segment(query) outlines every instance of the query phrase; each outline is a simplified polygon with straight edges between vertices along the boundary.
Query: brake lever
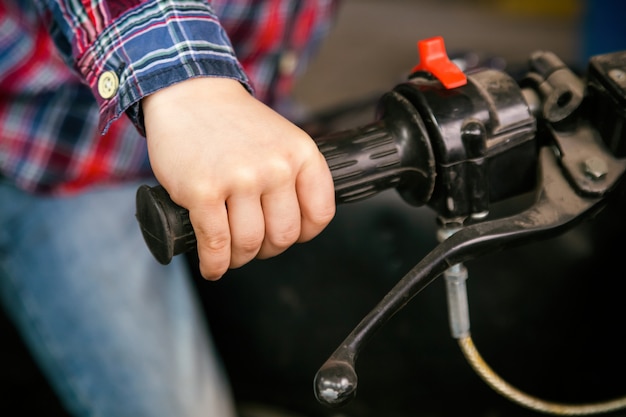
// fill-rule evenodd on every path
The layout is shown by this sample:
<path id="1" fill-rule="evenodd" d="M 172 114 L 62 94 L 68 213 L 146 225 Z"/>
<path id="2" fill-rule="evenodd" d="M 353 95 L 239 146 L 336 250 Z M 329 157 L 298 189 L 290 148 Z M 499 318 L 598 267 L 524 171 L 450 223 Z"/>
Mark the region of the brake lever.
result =
<path id="1" fill-rule="evenodd" d="M 541 122 L 541 145 L 538 151 L 535 201 L 529 208 L 511 216 L 465 225 L 446 238 L 409 271 L 361 321 L 320 368 L 315 377 L 314 390 L 318 401 L 332 407 L 343 405 L 356 395 L 358 379 L 355 369 L 355 362 L 362 348 L 381 327 L 416 295 L 440 275 L 454 275 L 456 268 L 466 261 L 532 240 L 545 239 L 562 233 L 601 210 L 621 185 L 626 167 L 626 132 L 623 109 L 626 104 L 626 82 L 623 76 L 626 65 L 626 51 L 598 56 L 591 59 L 588 72 L 586 87 L 554 54 L 541 52 L 532 55 L 530 62 L 531 70 L 522 82 L 524 95 L 529 108 Z"/>
<path id="2" fill-rule="evenodd" d="M 315 395 L 319 402 L 331 407 L 338 407 L 348 402 L 356 395 L 358 380 L 355 368 L 355 363 L 361 349 L 382 326 L 407 304 L 410 300 L 451 266 L 533 240 L 545 239 L 562 233 L 584 220 L 592 217 L 606 205 L 608 195 L 620 183 L 626 168 L 626 160 L 612 158 L 600 143 L 589 137 L 590 130 L 581 129 L 581 133 L 567 138 L 569 151 L 576 149 L 576 142 L 587 150 L 596 149 L 587 154 L 586 158 L 603 158 L 609 171 L 599 177 L 574 175 L 570 170 L 589 171 L 585 164 L 576 164 L 576 159 L 584 156 L 579 152 L 563 155 L 563 149 L 556 146 L 543 146 L 539 152 L 539 174 L 540 186 L 535 196 L 535 203 L 527 209 L 515 215 L 465 226 L 439 244 L 402 278 L 372 310 L 366 315 L 317 372 L 314 383 Z M 595 182 L 592 193 L 587 191 L 590 182 Z"/>

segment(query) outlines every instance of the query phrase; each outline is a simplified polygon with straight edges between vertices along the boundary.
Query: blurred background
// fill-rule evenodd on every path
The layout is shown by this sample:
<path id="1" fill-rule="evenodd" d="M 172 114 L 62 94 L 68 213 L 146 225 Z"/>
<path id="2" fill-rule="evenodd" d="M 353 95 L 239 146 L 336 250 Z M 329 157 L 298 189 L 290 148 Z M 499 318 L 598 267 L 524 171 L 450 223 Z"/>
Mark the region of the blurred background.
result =
<path id="1" fill-rule="evenodd" d="M 348 333 L 385 293 L 435 245 L 436 217 L 429 209 L 409 207 L 392 190 L 360 203 L 338 207 L 337 216 L 328 229 L 314 241 L 294 247 L 281 256 L 232 271 L 215 284 L 196 279 L 219 348 L 232 379 L 235 394 L 249 414 L 243 417 L 334 417 L 477 416 L 486 417 L 538 415 L 508 402 L 489 389 L 468 367 L 448 329 L 444 288 L 439 280 L 422 292 L 373 339 L 357 362 L 360 384 L 357 399 L 344 409 L 329 410 L 316 403 L 313 394 L 313 378 L 317 370 Z M 591 225 L 581 226 L 564 236 L 468 263 L 472 332 L 480 351 L 494 368 L 518 387 L 551 400 L 580 402 L 597 401 L 626 393 L 624 352 L 626 344 L 621 330 L 626 312 L 620 295 L 624 293 L 623 272 L 617 272 L 624 228 L 620 218 L 624 204 L 608 209 Z M 442 35 L 450 55 L 517 73 L 524 70 L 529 53 L 539 49 L 550 50 L 577 71 L 584 72 L 589 55 L 624 48 L 624 3 L 619 1 L 541 0 L 343 0 L 336 24 L 295 88 L 293 113 L 327 123 L 321 130 L 346 128 L 373 121 L 376 99 L 404 80 L 418 60 L 416 42 L 421 39 Z M 0 408 L 63 417 L 63 412 L 8 322 L 2 321 Z M 263 411 L 265 406 L 281 411 Z"/>
<path id="2" fill-rule="evenodd" d="M 418 62 L 416 41 L 435 36 L 443 36 L 449 54 L 470 52 L 502 60 L 502 64 L 512 66 L 524 65 L 530 53 L 538 49 L 552 50 L 567 63 L 580 63 L 585 53 L 583 48 L 585 5 L 581 0 L 531 1 L 515 0 L 346 0 L 342 3 L 335 27 L 326 40 L 296 89 L 296 98 L 313 111 L 321 110 L 370 95 L 387 91 L 398 82 L 404 80 L 411 68 Z"/>

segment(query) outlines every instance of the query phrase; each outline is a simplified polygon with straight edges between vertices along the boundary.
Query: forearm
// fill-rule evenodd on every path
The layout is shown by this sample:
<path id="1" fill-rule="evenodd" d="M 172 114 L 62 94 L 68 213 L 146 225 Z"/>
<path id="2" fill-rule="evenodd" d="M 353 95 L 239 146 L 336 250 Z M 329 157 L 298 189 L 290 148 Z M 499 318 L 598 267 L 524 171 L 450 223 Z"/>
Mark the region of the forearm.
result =
<path id="1" fill-rule="evenodd" d="M 101 118 L 100 126 L 103 131 L 113 121 L 126 112 L 140 130 L 144 129 L 139 110 L 139 104 L 142 98 L 160 89 L 184 80 L 199 76 L 214 76 L 232 78 L 241 82 L 250 90 L 248 80 L 236 57 L 226 34 L 210 5 L 202 1 L 163 2 L 157 0 L 126 2 L 106 1 L 97 2 L 97 9 L 92 6 L 93 2 L 74 0 L 36 0 L 37 4 L 46 20 L 56 43 L 68 64 L 74 68 L 92 91 L 100 107 Z M 102 81 L 108 81 L 103 89 Z"/>

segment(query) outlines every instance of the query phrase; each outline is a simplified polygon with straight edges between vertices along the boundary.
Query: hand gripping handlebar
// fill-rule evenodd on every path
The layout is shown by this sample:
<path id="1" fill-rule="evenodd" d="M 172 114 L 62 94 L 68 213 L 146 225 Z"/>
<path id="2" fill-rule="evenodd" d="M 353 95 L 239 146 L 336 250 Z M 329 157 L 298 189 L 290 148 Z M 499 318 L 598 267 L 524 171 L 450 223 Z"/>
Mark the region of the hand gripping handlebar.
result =
<path id="1" fill-rule="evenodd" d="M 400 94 L 391 91 L 380 100 L 384 108 L 380 120 L 368 125 L 330 135 L 315 141 L 329 166 L 333 178 L 337 203 L 353 202 L 366 198 L 386 189 L 394 187 L 410 190 L 415 201 L 427 202 L 434 186 L 435 169 L 432 151 L 424 125 L 415 108 Z M 160 263 L 168 264 L 175 255 L 194 249 L 196 242 L 188 211 L 173 202 L 163 187 L 159 185 L 152 187 L 143 184 L 137 191 L 137 217 L 145 240 L 151 252 Z"/>

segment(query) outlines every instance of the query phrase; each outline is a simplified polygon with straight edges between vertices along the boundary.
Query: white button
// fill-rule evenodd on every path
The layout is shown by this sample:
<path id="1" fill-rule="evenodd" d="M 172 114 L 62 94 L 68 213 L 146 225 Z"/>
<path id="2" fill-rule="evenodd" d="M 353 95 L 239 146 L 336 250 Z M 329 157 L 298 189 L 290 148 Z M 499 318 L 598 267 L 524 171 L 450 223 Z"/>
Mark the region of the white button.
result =
<path id="1" fill-rule="evenodd" d="M 279 71 L 281 75 L 285 76 L 289 76 L 294 74 L 297 68 L 298 64 L 298 57 L 295 51 L 285 51 L 281 57 L 279 63 Z"/>
<path id="2" fill-rule="evenodd" d="M 98 82 L 98 91 L 100 95 L 103 99 L 109 99 L 113 97 L 117 92 L 119 85 L 119 81 L 116 73 L 112 71 L 106 71 L 100 75 Z"/>

